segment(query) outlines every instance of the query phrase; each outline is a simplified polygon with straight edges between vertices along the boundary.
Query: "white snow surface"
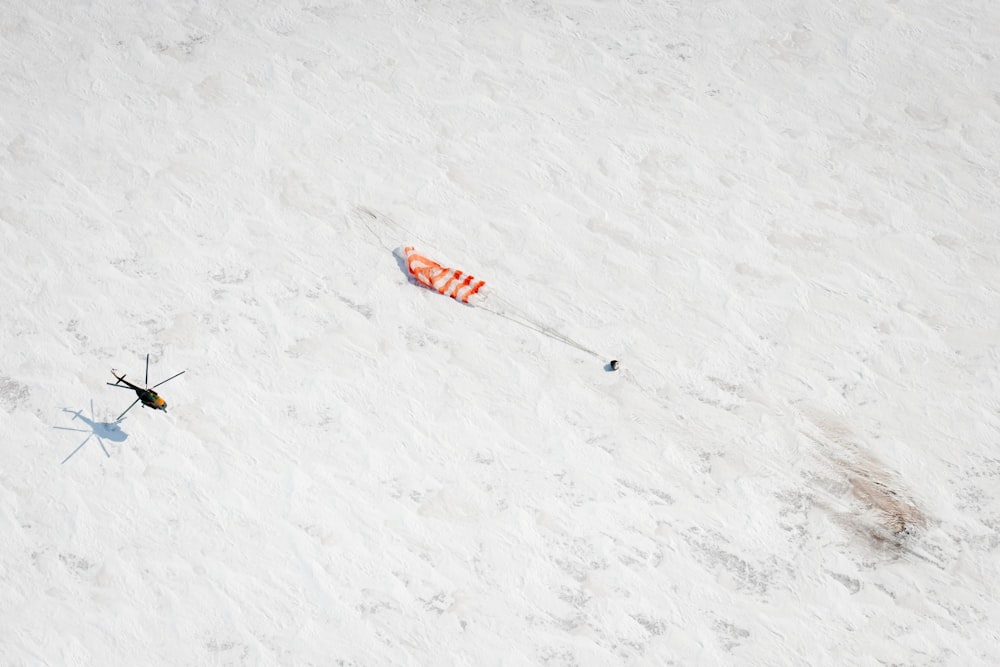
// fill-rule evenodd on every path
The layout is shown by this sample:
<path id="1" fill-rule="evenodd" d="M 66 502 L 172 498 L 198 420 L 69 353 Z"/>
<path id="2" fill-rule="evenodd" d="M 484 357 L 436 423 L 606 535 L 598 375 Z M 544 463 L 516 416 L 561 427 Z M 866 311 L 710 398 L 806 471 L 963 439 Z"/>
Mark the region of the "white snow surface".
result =
<path id="1" fill-rule="evenodd" d="M 630 0 L 326 0 L 166 2 L 5 0 L 0 9 L 0 665 L 1000 665 L 1000 5 L 982 0 Z M 414 285 L 390 250 L 405 243 L 488 282 L 493 299 L 546 328 L 541 332 Z M 151 382 L 188 370 L 160 389 L 170 412 L 135 409 L 114 423 L 134 395 L 106 386 L 113 366 L 139 381 L 149 352 Z"/>

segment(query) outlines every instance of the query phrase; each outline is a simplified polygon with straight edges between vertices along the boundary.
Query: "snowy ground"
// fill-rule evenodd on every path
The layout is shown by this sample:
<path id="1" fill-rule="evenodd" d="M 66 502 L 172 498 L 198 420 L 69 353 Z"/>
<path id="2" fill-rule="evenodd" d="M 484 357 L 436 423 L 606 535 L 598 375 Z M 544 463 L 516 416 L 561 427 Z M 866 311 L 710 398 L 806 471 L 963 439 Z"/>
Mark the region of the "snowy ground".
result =
<path id="1" fill-rule="evenodd" d="M 992 665 L 1000 658 L 1000 7 L 978 0 L 628 2 L 544 1 L 39 2 L 6 0 L 0 5 L 0 372 L 0 665 Z M 386 246 L 407 243 L 489 281 L 494 294 L 602 358 L 411 284 Z M 139 379 L 149 351 L 152 382 L 188 370 L 163 388 L 169 414 L 136 408 L 115 426 L 131 395 L 105 385 L 114 366 Z M 384 214 L 370 230 L 361 207 Z"/>

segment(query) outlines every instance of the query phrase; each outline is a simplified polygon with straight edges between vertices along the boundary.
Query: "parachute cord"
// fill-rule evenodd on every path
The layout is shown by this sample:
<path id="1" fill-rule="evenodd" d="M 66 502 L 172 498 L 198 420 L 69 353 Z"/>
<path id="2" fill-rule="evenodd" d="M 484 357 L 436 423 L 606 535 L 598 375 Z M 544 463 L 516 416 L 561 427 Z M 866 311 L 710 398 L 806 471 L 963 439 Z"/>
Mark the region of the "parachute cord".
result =
<path id="1" fill-rule="evenodd" d="M 386 221 L 388 219 L 369 209 L 362 207 L 355 208 L 355 217 L 367 230 L 383 248 L 392 253 L 395 249 L 387 245 L 380 234 L 373 228 L 371 223 L 380 220 Z M 389 222 L 394 225 L 395 223 L 390 220 Z"/>
<path id="2" fill-rule="evenodd" d="M 391 217 L 381 212 L 365 206 L 355 206 L 354 211 L 354 217 L 362 223 L 369 233 L 373 235 L 382 247 L 392 252 L 398 249 L 403 239 L 408 239 L 407 243 L 433 248 L 434 246 L 425 239 Z M 381 228 L 392 230 L 392 234 L 396 239 L 395 246 L 387 245 L 383 234 L 379 233 L 373 224 Z"/>
<path id="3" fill-rule="evenodd" d="M 494 294 L 489 297 L 490 301 L 502 304 L 503 310 L 493 308 L 490 303 L 479 302 L 475 306 L 503 318 L 602 360 L 605 358 L 597 352 L 522 313 L 517 307 Z M 432 245 L 400 223 L 383 213 L 364 206 L 355 206 L 354 216 L 378 242 L 384 248 L 392 252 L 396 250 L 386 245 L 383 236 L 372 225 L 377 224 L 413 239 L 424 245 Z"/>
<path id="4" fill-rule="evenodd" d="M 519 313 L 512 314 L 495 309 L 484 303 L 478 305 L 478 307 L 499 317 L 503 318 L 569 346 L 603 360 L 602 355 L 553 329 L 535 321 Z M 505 303 L 509 309 L 514 310 L 509 305 Z"/>

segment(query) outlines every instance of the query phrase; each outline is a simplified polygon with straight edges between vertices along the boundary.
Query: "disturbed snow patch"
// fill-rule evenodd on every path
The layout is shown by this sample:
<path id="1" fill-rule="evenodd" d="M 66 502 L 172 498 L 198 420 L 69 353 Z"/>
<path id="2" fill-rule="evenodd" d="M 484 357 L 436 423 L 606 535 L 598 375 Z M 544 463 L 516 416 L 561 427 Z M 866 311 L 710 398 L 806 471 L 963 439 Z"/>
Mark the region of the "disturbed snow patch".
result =
<path id="1" fill-rule="evenodd" d="M 820 432 L 815 434 L 804 432 L 806 436 L 819 447 L 818 453 L 831 477 L 820 475 L 816 481 L 838 495 L 848 494 L 849 500 L 838 507 L 828 507 L 837 522 L 849 532 L 881 550 L 899 551 L 904 545 L 905 541 L 926 525 L 926 519 L 923 512 L 909 495 L 900 479 L 860 443 L 848 427 L 834 417 L 822 416 L 811 420 Z"/>

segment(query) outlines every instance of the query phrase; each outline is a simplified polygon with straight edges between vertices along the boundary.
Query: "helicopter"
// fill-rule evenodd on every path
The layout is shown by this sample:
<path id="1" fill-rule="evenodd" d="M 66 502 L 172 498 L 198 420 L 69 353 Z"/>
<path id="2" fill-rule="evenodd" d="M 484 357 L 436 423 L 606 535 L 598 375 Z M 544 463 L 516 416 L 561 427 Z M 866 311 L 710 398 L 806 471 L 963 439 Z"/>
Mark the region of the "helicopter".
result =
<path id="1" fill-rule="evenodd" d="M 112 374 L 117 379 L 115 383 L 105 383 L 110 386 L 134 390 L 138 398 L 131 404 L 117 417 L 116 422 L 120 421 L 129 410 L 141 401 L 144 407 L 166 411 L 167 405 L 163 398 L 158 395 L 154 389 L 186 372 L 182 371 L 150 387 L 143 388 L 130 382 L 125 379 L 125 374 L 120 374 L 116 369 L 112 369 Z M 148 386 L 149 353 L 146 357 L 146 372 L 144 384 Z"/>

